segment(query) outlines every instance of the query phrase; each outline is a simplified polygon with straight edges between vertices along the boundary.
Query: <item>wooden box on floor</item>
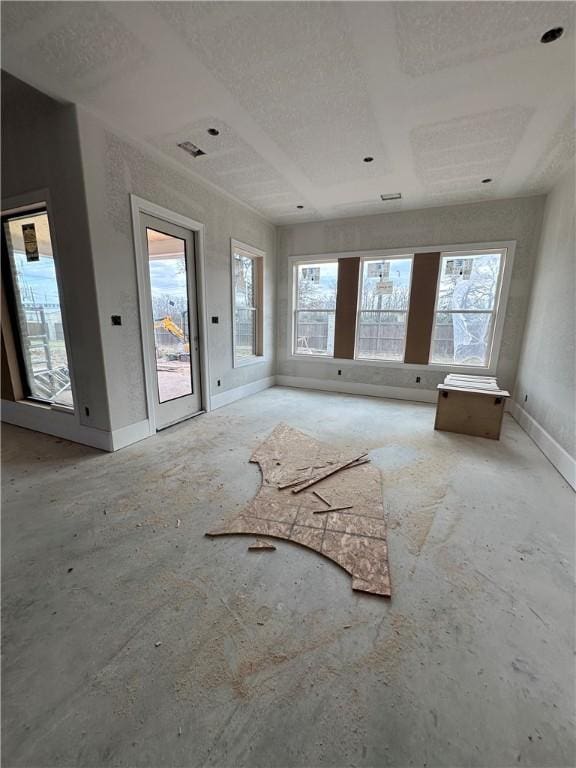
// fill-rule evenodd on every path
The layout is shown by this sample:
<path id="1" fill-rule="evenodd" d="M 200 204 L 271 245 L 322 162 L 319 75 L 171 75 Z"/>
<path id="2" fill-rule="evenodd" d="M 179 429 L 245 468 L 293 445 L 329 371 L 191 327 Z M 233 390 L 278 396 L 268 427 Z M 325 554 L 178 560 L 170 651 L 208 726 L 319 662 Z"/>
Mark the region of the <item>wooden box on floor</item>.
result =
<path id="1" fill-rule="evenodd" d="M 479 389 L 463 389 L 440 384 L 438 388 L 438 398 L 435 423 L 435 429 L 499 440 L 505 403 L 509 393 L 503 390 L 495 391 L 483 391 Z"/>

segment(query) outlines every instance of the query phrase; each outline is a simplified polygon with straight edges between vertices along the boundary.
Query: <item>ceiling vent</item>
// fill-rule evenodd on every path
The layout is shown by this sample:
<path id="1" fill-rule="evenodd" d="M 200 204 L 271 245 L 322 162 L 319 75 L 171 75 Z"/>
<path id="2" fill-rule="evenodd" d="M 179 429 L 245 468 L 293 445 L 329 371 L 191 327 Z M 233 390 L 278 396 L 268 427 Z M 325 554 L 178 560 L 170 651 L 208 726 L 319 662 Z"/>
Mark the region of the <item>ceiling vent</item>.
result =
<path id="1" fill-rule="evenodd" d="M 178 146 L 193 157 L 195 158 L 206 154 L 206 153 L 190 141 L 185 141 L 178 144 Z"/>
<path id="2" fill-rule="evenodd" d="M 380 196 L 382 201 L 388 201 L 401 199 L 402 196 L 401 193 L 392 193 L 388 194 L 381 194 Z"/>

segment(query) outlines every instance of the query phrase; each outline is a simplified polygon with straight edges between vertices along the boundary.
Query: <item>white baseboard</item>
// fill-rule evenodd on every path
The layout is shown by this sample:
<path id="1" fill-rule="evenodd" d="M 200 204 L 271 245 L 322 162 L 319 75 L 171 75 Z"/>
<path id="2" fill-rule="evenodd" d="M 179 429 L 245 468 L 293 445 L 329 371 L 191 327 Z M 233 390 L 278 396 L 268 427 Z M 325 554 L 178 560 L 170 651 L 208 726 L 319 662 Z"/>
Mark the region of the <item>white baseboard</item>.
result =
<path id="1" fill-rule="evenodd" d="M 276 375 L 276 385 L 335 392 L 364 395 L 386 398 L 428 403 L 437 403 L 437 394 L 436 390 L 419 389 L 350 382 L 345 381 L 341 382 L 331 380 L 281 375 Z"/>
<path id="2" fill-rule="evenodd" d="M 106 451 L 113 451 L 112 435 L 110 432 L 79 424 L 77 417 L 73 412 L 67 413 L 60 410 L 54 410 L 49 407 L 25 402 L 17 402 L 1 400 L 1 417 L 2 421 L 13 425 L 58 437 Z"/>
<path id="3" fill-rule="evenodd" d="M 235 401 L 274 386 L 276 382 L 276 376 L 272 376 L 227 390 L 219 394 L 211 394 L 211 410 L 217 409 Z"/>
<path id="4" fill-rule="evenodd" d="M 576 460 L 563 448 L 553 438 L 539 423 L 516 402 L 511 400 L 509 410 L 512 416 L 525 431 L 548 459 L 572 487 L 576 490 Z"/>
<path id="5" fill-rule="evenodd" d="M 115 430 L 111 433 L 112 451 L 116 451 L 127 446 L 140 441 L 156 433 L 151 430 L 150 421 L 146 419 L 139 422 Z"/>

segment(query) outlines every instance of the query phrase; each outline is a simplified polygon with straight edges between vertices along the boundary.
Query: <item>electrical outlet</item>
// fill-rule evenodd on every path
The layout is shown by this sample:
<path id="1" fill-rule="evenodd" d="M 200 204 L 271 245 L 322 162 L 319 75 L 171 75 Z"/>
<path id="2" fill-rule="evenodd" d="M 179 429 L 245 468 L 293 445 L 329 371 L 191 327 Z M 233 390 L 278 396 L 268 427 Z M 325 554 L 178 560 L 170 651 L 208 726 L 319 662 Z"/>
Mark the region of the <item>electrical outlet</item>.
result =
<path id="1" fill-rule="evenodd" d="M 85 414 L 88 418 L 90 415 L 90 411 L 88 406 L 85 406 L 84 408 Z"/>
<path id="2" fill-rule="evenodd" d="M 212 324 L 218 324 L 219 322 L 219 317 L 217 316 L 212 316 L 211 319 Z"/>
<path id="3" fill-rule="evenodd" d="M 122 324 L 122 320 L 120 315 L 112 315 L 111 318 L 111 324 L 114 326 L 121 326 Z"/>
<path id="4" fill-rule="evenodd" d="M 416 383 L 420 383 L 421 382 L 421 378 L 420 376 L 416 376 Z"/>
<path id="5" fill-rule="evenodd" d="M 527 402 L 528 400 L 528 394 L 525 394 L 524 398 L 524 402 Z"/>
<path id="6" fill-rule="evenodd" d="M 217 386 L 220 387 L 221 385 L 221 381 L 219 378 L 217 381 Z"/>
<path id="7" fill-rule="evenodd" d="M 342 372 L 340 368 L 338 371 L 338 374 L 339 376 L 342 375 Z"/>

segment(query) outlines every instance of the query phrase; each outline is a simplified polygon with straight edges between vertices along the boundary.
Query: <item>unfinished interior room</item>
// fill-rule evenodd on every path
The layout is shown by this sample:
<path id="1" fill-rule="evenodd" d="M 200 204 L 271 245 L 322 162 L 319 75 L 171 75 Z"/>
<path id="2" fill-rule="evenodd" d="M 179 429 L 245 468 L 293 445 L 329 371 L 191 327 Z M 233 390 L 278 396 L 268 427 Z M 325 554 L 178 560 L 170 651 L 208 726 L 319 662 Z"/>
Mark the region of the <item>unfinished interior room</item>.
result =
<path id="1" fill-rule="evenodd" d="M 576 764 L 575 690 L 576 288 L 576 59 L 574 2 L 214 2 L 2 2 L 1 349 L 2 525 L 2 768 L 516 768 L 573 768 Z"/>

